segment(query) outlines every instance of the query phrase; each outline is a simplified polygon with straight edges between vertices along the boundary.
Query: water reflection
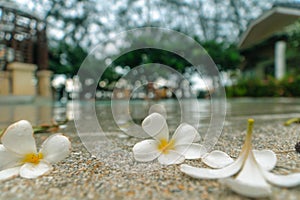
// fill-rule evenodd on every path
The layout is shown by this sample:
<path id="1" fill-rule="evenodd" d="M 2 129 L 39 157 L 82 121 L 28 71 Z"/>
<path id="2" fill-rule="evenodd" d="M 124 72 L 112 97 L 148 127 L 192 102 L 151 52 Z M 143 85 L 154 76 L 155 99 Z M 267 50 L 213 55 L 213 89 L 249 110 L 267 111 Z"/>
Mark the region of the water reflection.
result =
<path id="1" fill-rule="evenodd" d="M 53 110 L 51 106 L 47 105 L 41 105 L 37 106 L 33 105 L 0 105 L 1 114 L 0 117 L 0 123 L 1 127 L 5 127 L 13 122 L 23 119 L 25 119 L 29 121 L 33 124 L 38 124 L 47 122 L 51 121 L 53 115 L 52 110 Z"/>
<path id="2" fill-rule="evenodd" d="M 262 125 L 268 123 L 272 123 L 283 124 L 287 119 L 300 116 L 300 98 L 239 98 L 237 99 L 230 99 L 227 103 L 226 125 L 236 128 L 237 127 L 243 127 L 243 126 L 248 118 L 254 118 L 256 121 L 256 125 Z"/>
<path id="3" fill-rule="evenodd" d="M 9 104 L 9 105 L 0 104 L 0 129 L 14 122 L 22 119 L 26 119 L 35 125 L 43 123 L 49 123 L 53 119 L 61 122 L 67 118 L 71 120 L 74 118 L 74 111 L 77 117 L 83 118 L 87 117 L 90 113 L 96 111 L 96 117 L 104 132 L 110 132 L 118 131 L 127 126 L 129 122 L 139 125 L 148 114 L 150 107 L 155 104 L 160 104 L 164 106 L 166 110 L 168 124 L 172 132 L 183 120 L 198 128 L 202 133 L 206 131 L 209 125 L 211 116 L 210 104 L 210 100 L 184 100 L 181 102 L 174 100 L 149 101 L 139 100 L 130 101 L 129 106 L 124 106 L 124 102 L 120 101 L 114 104 L 117 118 L 113 116 L 111 105 L 111 101 L 98 101 L 92 105 L 93 110 L 88 106 L 89 102 L 82 102 L 70 101 L 66 104 L 55 104 L 51 102 L 41 102 L 39 101 L 34 104 L 18 105 Z M 240 123 L 244 123 L 247 118 L 251 117 L 256 119 L 257 123 L 264 123 L 268 121 L 283 121 L 291 117 L 299 117 L 300 109 L 300 99 L 291 98 L 253 99 L 246 98 L 244 99 L 235 99 L 227 101 L 227 106 L 226 125 L 232 125 Z"/>
<path id="4" fill-rule="evenodd" d="M 38 101 L 37 104 L 27 104 L 19 105 L 11 104 L 7 105 L 3 104 L 0 104 L 0 109 L 1 113 L 0 118 L 0 128 L 3 128 L 14 122 L 25 119 L 29 121 L 31 124 L 36 125 L 47 123 L 47 124 L 53 121 L 64 121 L 67 119 L 72 120 L 74 115 L 73 112 L 80 109 L 73 109 L 74 103 L 70 102 L 66 104 L 60 104 L 48 102 L 43 103 Z"/>

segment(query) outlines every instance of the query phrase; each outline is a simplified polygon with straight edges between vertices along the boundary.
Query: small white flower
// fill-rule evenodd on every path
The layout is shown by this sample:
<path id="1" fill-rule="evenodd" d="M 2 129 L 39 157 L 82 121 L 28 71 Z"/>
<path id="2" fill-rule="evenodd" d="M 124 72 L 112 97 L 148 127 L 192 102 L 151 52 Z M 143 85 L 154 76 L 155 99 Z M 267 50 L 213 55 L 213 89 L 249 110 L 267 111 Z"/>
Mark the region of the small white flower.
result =
<path id="1" fill-rule="evenodd" d="M 50 163 L 54 163 L 58 162 L 62 160 L 69 155 L 71 146 L 71 144 L 68 138 L 60 134 L 56 134 L 51 136 L 45 140 L 39 152 L 37 150 L 35 140 L 33 134 L 33 130 L 31 125 L 28 121 L 22 120 L 15 123 L 8 127 L 1 137 L 0 152 L 0 181 L 6 180 L 15 177 L 19 175 L 25 178 L 36 178 L 47 173 L 53 169 Z"/>
<path id="2" fill-rule="evenodd" d="M 230 164 L 230 161 L 222 164 L 222 160 L 229 161 L 223 156 L 228 155 L 223 152 L 221 154 L 214 152 L 203 158 L 203 162 L 212 167 L 221 168 L 219 169 L 196 168 L 185 164 L 181 165 L 181 171 L 195 178 L 204 179 L 221 179 L 221 182 L 225 184 L 235 192 L 248 197 L 268 197 L 271 193 L 271 187 L 269 183 L 279 186 L 286 187 L 292 187 L 300 184 L 300 173 L 296 173 L 288 175 L 277 175 L 270 172 L 276 165 L 276 156 L 274 152 L 269 150 L 258 151 L 252 150 L 252 132 L 254 120 L 249 118 L 248 123 L 248 129 L 244 145 L 238 159 Z M 221 158 L 219 167 L 216 163 L 217 162 L 216 155 L 217 155 Z M 229 177 L 234 176 L 233 179 Z"/>
<path id="3" fill-rule="evenodd" d="M 146 117 L 143 122 L 142 126 L 145 132 L 150 136 L 154 138 L 145 140 L 138 143 L 133 147 L 134 158 L 138 161 L 143 162 L 147 162 L 152 161 L 157 158 L 160 163 L 166 165 L 182 163 L 185 159 L 196 159 L 201 157 L 201 153 L 202 147 L 200 144 L 192 143 L 200 140 L 200 136 L 194 127 L 185 123 L 181 124 L 176 130 L 174 134 L 170 140 L 169 137 L 169 132 L 167 124 L 165 118 L 161 115 L 157 113 L 153 113 Z"/>

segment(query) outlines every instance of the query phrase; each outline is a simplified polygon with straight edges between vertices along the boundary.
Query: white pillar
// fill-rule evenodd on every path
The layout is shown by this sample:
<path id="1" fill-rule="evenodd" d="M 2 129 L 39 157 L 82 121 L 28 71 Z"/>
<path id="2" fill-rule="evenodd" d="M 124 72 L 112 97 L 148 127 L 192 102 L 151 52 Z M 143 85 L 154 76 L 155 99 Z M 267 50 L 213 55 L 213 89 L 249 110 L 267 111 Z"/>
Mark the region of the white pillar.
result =
<path id="1" fill-rule="evenodd" d="M 284 41 L 277 41 L 275 45 L 275 77 L 276 79 L 280 79 L 284 77 L 286 69 L 285 50 L 286 52 L 286 42 Z"/>

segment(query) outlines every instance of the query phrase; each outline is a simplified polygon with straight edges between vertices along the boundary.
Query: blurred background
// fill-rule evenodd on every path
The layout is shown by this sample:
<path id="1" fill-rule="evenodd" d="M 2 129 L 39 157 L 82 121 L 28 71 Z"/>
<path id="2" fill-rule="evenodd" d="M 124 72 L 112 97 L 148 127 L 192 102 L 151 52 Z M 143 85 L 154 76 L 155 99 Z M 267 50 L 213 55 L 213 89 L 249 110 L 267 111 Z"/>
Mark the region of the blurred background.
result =
<path id="1" fill-rule="evenodd" d="M 24 94 L 12 86 L 5 86 L 5 77 L 9 76 L 6 71 L 16 71 L 17 66 L 13 64 L 9 67 L 8 65 L 15 62 L 27 63 L 36 65 L 27 65 L 37 76 L 34 84 L 39 85 L 38 94 L 49 96 L 49 93 L 55 92 L 55 98 L 72 98 L 72 88 L 79 91 L 82 84 L 90 84 L 91 80 L 80 80 L 75 76 L 83 60 L 96 45 L 101 44 L 105 48 L 115 48 L 106 43 L 108 38 L 122 31 L 140 27 L 146 27 L 150 26 L 167 28 L 181 32 L 193 38 L 201 44 L 213 59 L 221 73 L 228 97 L 245 96 L 300 96 L 300 90 L 296 87 L 300 82 L 299 71 L 300 59 L 299 55 L 300 43 L 300 23 L 298 19 L 300 10 L 300 1 L 284 1 L 270 0 L 266 1 L 254 0 L 246 1 L 224 0 L 168 0 L 164 1 L 156 0 L 149 1 L 139 0 L 115 0 L 109 1 L 89 0 L 0 0 L 1 30 L 0 39 L 1 85 L 0 94 Z M 193 76 L 193 71 L 185 60 L 165 52 L 150 50 L 142 50 L 128 53 L 113 63 L 99 82 L 99 89 L 106 92 L 98 93 L 97 98 L 109 98 L 115 81 L 132 68 L 139 65 L 149 63 L 161 63 L 172 67 L 185 75 L 191 84 L 199 85 L 200 78 Z M 201 91 L 201 87 L 194 86 L 198 97 L 205 97 L 205 92 Z M 51 78 L 52 91 L 47 91 L 47 77 Z M 26 92 L 31 96 L 33 91 Z"/>
<path id="2" fill-rule="evenodd" d="M 78 70 L 90 51 L 99 44 L 104 49 L 114 51 L 121 47 L 111 46 L 107 39 L 116 35 L 122 31 L 143 27 L 162 27 L 178 31 L 187 35 L 201 44 L 212 58 L 219 70 L 227 97 L 300 97 L 300 19 L 300 1 L 256 0 L 243 1 L 239 0 L 115 0 L 108 1 L 99 0 L 0 0 L 0 103 L 23 102 L 33 102 L 37 98 L 49 99 L 63 104 L 74 98 L 81 97 L 85 99 L 95 98 L 89 94 L 81 94 L 82 88 L 97 83 L 96 100 L 111 99 L 113 89 L 117 87 L 120 92 L 115 98 L 150 99 L 165 99 L 177 97 L 189 98 L 192 94 L 200 98 L 210 98 L 208 90 L 203 84 L 203 79 L 195 74 L 193 67 L 184 59 L 168 52 L 151 49 L 143 49 L 126 53 L 111 63 L 100 80 L 88 79 L 82 80 L 77 75 Z M 171 67 L 183 74 L 187 81 L 180 84 L 174 76 L 167 79 L 158 76 L 156 80 L 133 94 L 130 88 L 144 84 L 142 80 L 132 83 L 121 81 L 116 85 L 117 81 L 134 67 L 150 63 L 160 63 Z M 189 93 L 185 93 L 187 87 L 192 89 Z"/>

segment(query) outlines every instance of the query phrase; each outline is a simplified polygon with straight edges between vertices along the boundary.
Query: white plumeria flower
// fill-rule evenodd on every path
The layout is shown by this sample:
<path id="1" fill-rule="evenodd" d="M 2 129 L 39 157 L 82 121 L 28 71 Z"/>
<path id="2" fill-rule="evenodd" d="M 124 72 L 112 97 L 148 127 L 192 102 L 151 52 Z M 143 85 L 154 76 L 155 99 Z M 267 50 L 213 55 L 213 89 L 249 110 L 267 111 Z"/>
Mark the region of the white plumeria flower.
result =
<path id="1" fill-rule="evenodd" d="M 8 127 L 1 137 L 0 152 L 0 181 L 6 180 L 15 177 L 19 175 L 22 177 L 30 179 L 31 178 L 36 178 L 47 173 L 53 169 L 50 163 L 54 163 L 58 162 L 62 160 L 69 155 L 71 146 L 71 144 L 68 138 L 60 134 L 56 134 L 51 136 L 44 141 L 41 148 L 39 152 L 37 150 L 35 140 L 33 134 L 33 130 L 31 125 L 28 121 L 22 120 L 15 123 Z"/>
<path id="2" fill-rule="evenodd" d="M 133 149 L 134 157 L 137 161 L 144 162 L 154 161 L 157 157 L 159 163 L 166 165 L 182 163 L 185 159 L 197 159 L 201 157 L 201 145 L 193 142 L 200 141 L 200 136 L 194 127 L 185 123 L 181 124 L 176 130 L 174 134 L 170 140 L 169 137 L 169 132 L 167 124 L 165 118 L 160 114 L 156 113 L 152 113 L 143 120 L 142 126 L 145 132 L 155 139 L 148 139 L 140 142 L 134 145 Z"/>
<path id="3" fill-rule="evenodd" d="M 269 150 L 258 151 L 252 150 L 252 132 L 254 120 L 249 118 L 248 123 L 248 129 L 244 145 L 243 144 L 242 150 L 237 160 L 226 166 L 219 169 L 196 168 L 185 164 L 181 165 L 181 171 L 195 178 L 204 179 L 221 179 L 221 182 L 225 184 L 234 191 L 239 194 L 249 197 L 268 197 L 271 193 L 271 187 L 268 183 L 283 187 L 292 187 L 300 184 L 300 173 L 296 173 L 288 175 L 279 175 L 269 172 L 271 170 L 276 166 L 276 156 L 274 152 Z M 212 159 L 214 155 L 207 155 L 211 158 L 207 165 L 214 164 L 216 160 Z M 224 155 L 216 153 L 221 157 Z M 206 162 L 205 157 L 202 161 Z M 229 177 L 234 176 L 233 179 Z"/>

